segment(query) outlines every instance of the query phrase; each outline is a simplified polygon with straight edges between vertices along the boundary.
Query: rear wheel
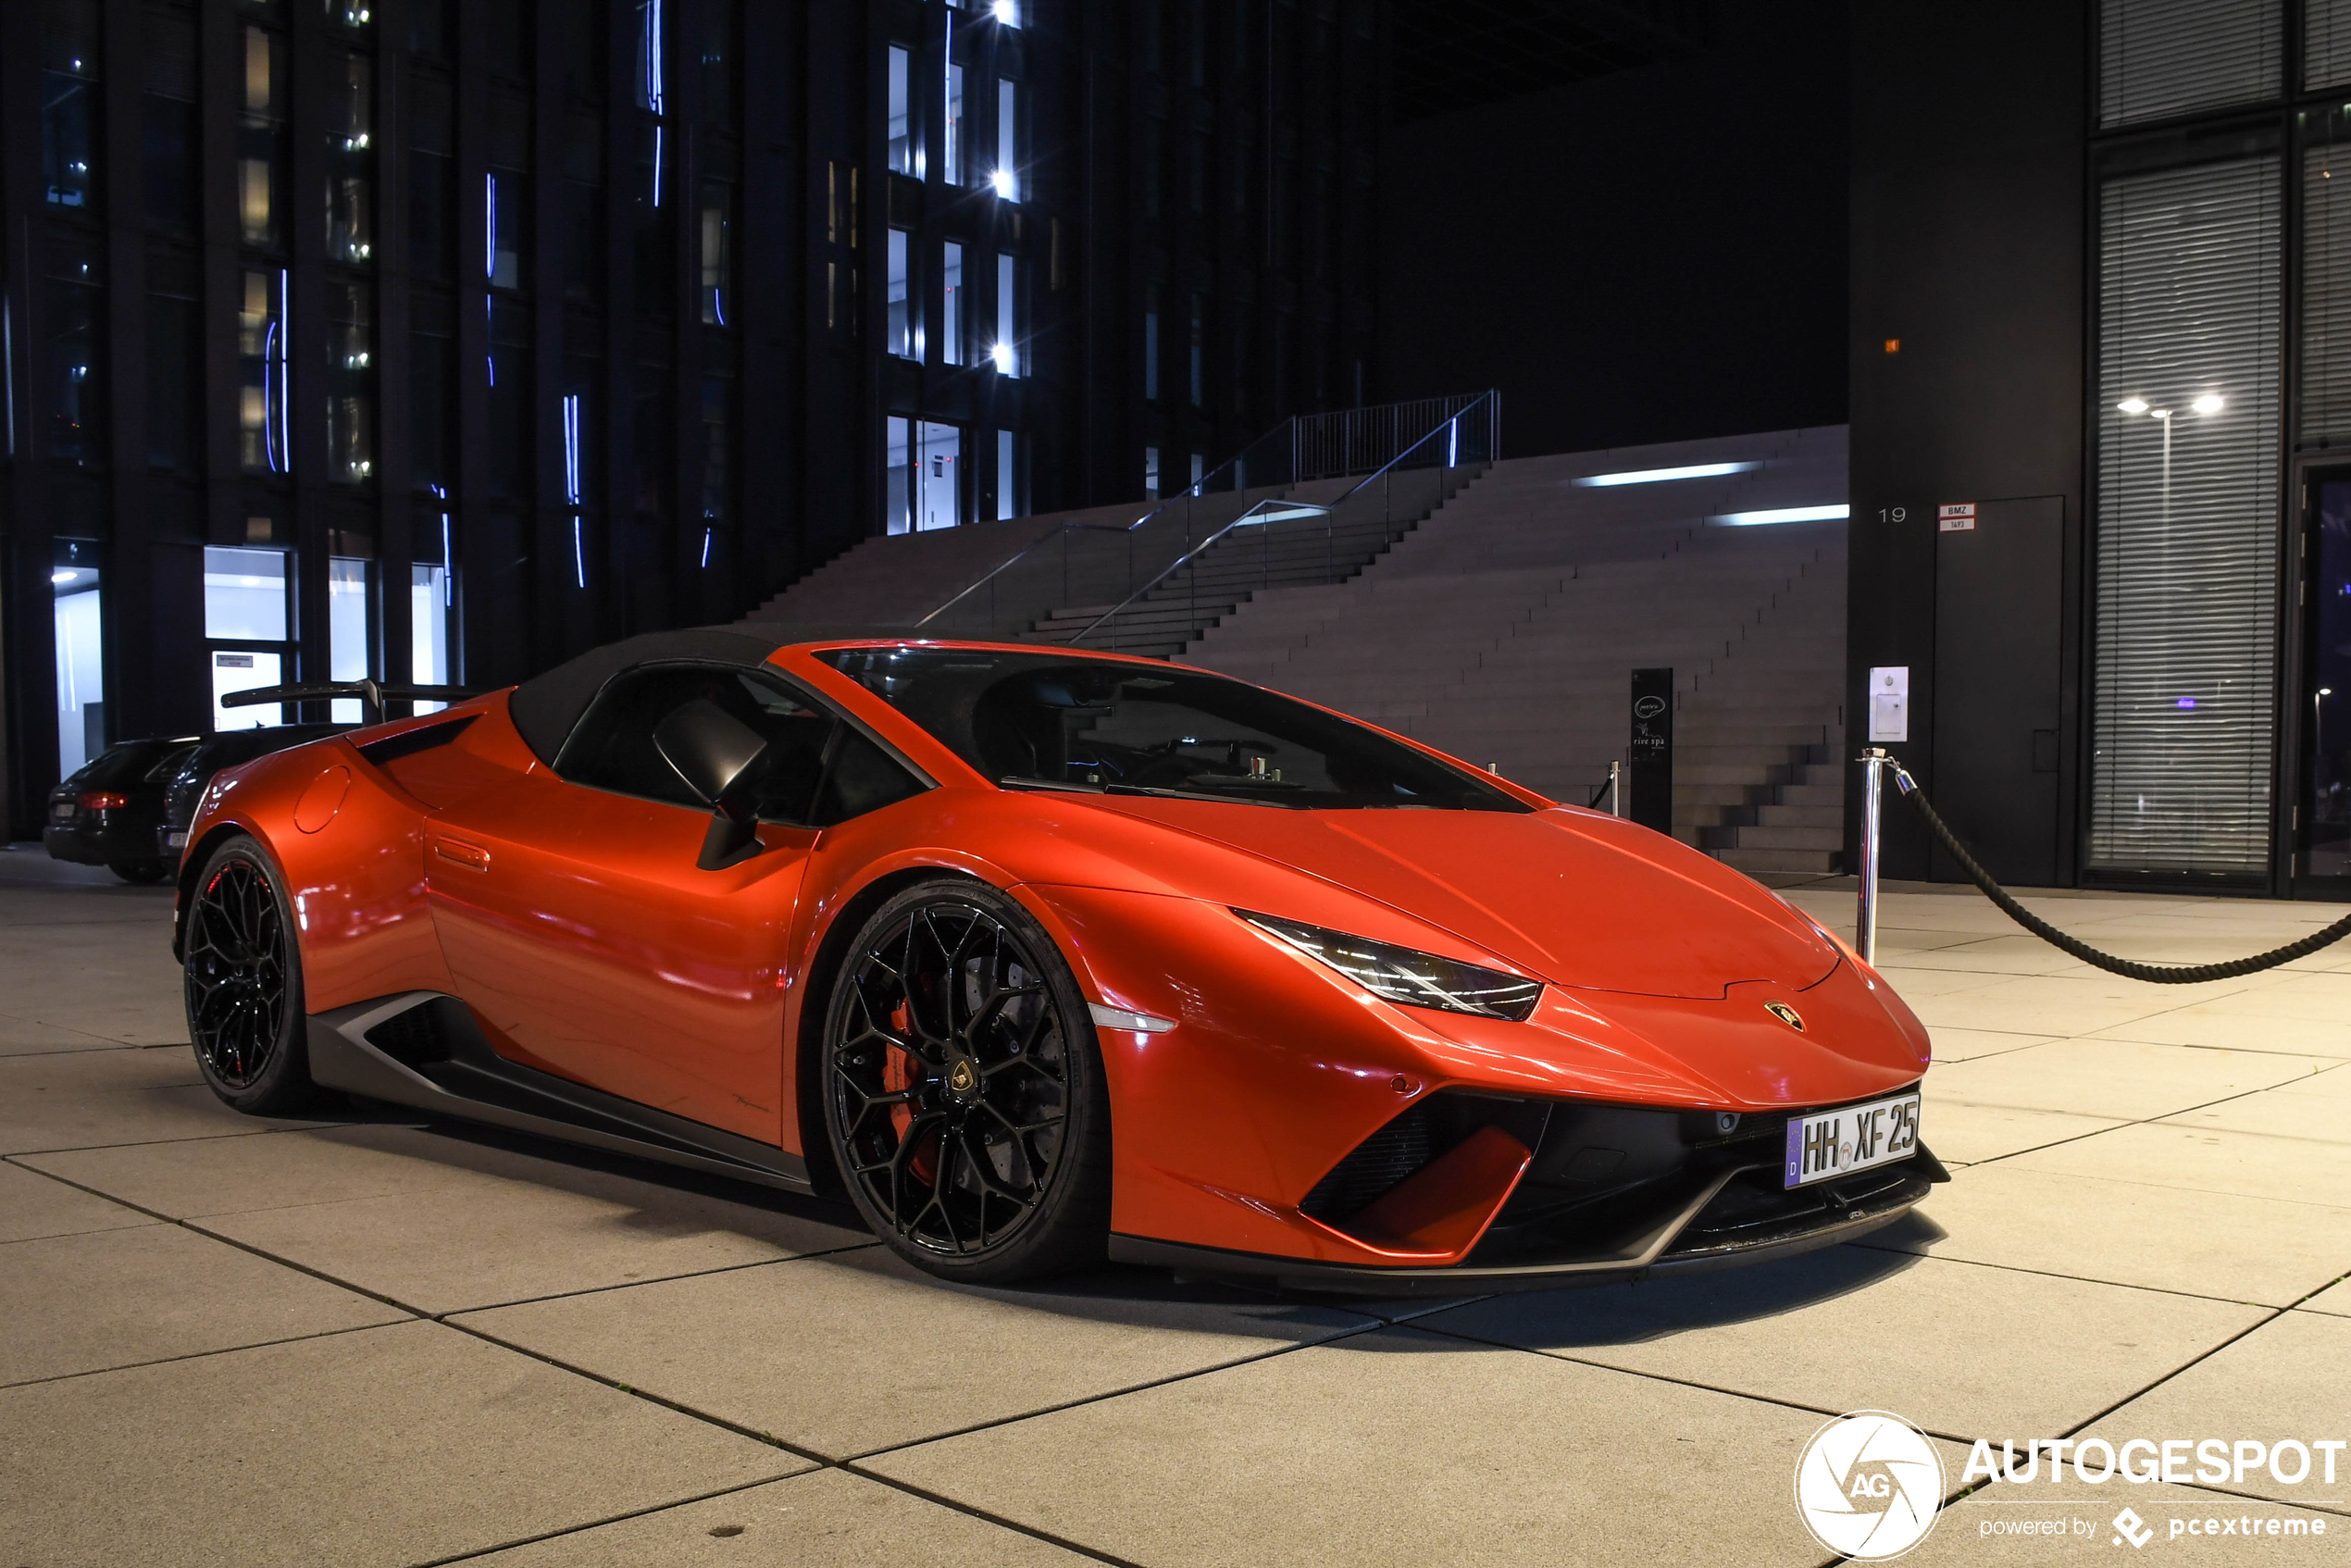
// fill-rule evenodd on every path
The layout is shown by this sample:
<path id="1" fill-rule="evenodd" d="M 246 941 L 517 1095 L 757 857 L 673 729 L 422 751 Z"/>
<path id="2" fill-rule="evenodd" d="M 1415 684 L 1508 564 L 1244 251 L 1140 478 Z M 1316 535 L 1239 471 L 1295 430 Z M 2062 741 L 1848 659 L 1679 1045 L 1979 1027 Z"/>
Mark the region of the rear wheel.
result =
<path id="1" fill-rule="evenodd" d="M 144 885 L 163 881 L 169 874 L 169 868 L 161 859 L 109 863 L 108 869 L 120 879 L 129 883 Z"/>
<path id="2" fill-rule="evenodd" d="M 184 989 L 187 1015 L 197 1063 L 207 1083 L 223 1101 L 243 1112 L 271 1114 L 297 1109 L 313 1098 L 303 1039 L 304 1015 L 300 958 L 279 877 L 253 839 L 239 836 L 214 852 L 198 878 L 186 915 Z"/>
<path id="3" fill-rule="evenodd" d="M 1051 939 L 1015 901 L 974 879 L 944 878 L 913 887 L 884 904 L 858 932 L 831 1001 L 824 1039 L 823 1101 L 833 1155 L 852 1200 L 869 1225 L 900 1254 L 941 1278 L 1000 1283 L 1079 1267 L 1102 1258 L 1110 1216 L 1110 1112 L 1101 1059 L 1085 998 Z"/>

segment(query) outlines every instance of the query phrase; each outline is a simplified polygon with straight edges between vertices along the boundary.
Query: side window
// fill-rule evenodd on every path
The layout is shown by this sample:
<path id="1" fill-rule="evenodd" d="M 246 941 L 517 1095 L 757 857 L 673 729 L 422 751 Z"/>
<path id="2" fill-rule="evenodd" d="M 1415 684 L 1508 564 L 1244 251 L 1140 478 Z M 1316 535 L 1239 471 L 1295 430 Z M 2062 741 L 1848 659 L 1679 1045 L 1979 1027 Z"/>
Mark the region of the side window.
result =
<path id="1" fill-rule="evenodd" d="M 556 761 L 555 772 L 568 782 L 697 809 L 702 805 L 653 746 L 654 728 L 664 717 L 689 703 L 705 698 L 758 732 L 767 742 L 756 785 L 759 815 L 764 820 L 810 825 L 811 803 L 824 775 L 825 752 L 839 721 L 773 677 L 718 666 L 673 665 L 646 666 L 616 678 L 599 695 L 569 737 Z"/>
<path id="2" fill-rule="evenodd" d="M 865 735 L 844 724 L 840 728 L 811 822 L 815 826 L 826 828 L 920 793 L 926 786 Z"/>

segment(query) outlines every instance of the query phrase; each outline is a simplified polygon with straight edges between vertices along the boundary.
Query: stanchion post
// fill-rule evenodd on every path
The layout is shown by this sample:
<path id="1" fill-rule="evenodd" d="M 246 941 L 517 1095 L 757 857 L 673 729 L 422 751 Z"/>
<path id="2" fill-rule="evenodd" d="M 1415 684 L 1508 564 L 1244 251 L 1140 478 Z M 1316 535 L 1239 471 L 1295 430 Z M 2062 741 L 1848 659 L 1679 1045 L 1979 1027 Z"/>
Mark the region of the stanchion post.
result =
<path id="1" fill-rule="evenodd" d="M 1883 770 L 1891 758 L 1884 748 L 1871 747 L 1859 758 L 1864 767 L 1855 950 L 1865 962 L 1874 964 L 1877 930 L 1881 851 Z"/>
<path id="2" fill-rule="evenodd" d="M 1618 817 L 1623 817 L 1621 795 L 1623 766 L 1621 759 L 1611 761 L 1608 781 L 1609 815 Z"/>

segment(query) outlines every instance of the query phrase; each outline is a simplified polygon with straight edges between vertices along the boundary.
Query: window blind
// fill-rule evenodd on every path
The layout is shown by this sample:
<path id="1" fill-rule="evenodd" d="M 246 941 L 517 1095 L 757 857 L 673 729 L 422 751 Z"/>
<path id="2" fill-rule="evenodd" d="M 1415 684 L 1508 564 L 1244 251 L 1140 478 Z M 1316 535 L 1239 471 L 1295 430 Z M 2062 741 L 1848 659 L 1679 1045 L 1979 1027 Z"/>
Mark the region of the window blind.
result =
<path id="1" fill-rule="evenodd" d="M 2090 864 L 2096 868 L 2260 874 L 2269 866 L 2277 619 L 2280 212 L 2278 159 L 2266 156 L 2119 178 L 2101 188 L 2098 271 L 2096 583 Z"/>
<path id="2" fill-rule="evenodd" d="M 2298 449 L 2351 447 L 2351 143 L 2311 144 L 2303 154 L 2302 285 L 2300 392 L 2296 434 Z M 2340 115 L 2330 110 L 2325 118 L 2331 133 L 2350 129 Z"/>
<path id="3" fill-rule="evenodd" d="M 2100 0 L 2100 125 L 2111 127 L 2167 118 L 2226 105 L 2277 96 L 2282 89 L 2282 0 Z"/>
<path id="4" fill-rule="evenodd" d="M 2305 0 L 2303 85 L 2306 89 L 2318 89 L 2351 81 L 2351 0 Z"/>

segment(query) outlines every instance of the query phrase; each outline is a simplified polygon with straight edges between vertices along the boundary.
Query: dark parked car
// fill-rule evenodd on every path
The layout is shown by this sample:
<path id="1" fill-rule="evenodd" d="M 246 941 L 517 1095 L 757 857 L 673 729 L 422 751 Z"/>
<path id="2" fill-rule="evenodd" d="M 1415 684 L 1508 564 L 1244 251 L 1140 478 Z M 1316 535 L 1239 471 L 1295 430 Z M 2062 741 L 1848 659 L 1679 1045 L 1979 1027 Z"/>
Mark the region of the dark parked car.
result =
<path id="1" fill-rule="evenodd" d="M 168 876 L 177 856 L 167 857 L 158 848 L 158 835 L 165 818 L 167 790 L 183 758 L 200 747 L 197 736 L 127 740 L 108 748 L 50 791 L 44 844 L 51 857 L 69 862 L 106 865 L 127 882 L 155 882 Z"/>
<path id="2" fill-rule="evenodd" d="M 176 759 L 176 770 L 170 775 L 156 825 L 150 830 L 149 850 L 168 868 L 177 866 L 186 844 L 187 833 L 205 790 L 218 773 L 261 756 L 347 731 L 355 726 L 334 723 L 307 723 L 233 730 L 199 741 Z"/>

